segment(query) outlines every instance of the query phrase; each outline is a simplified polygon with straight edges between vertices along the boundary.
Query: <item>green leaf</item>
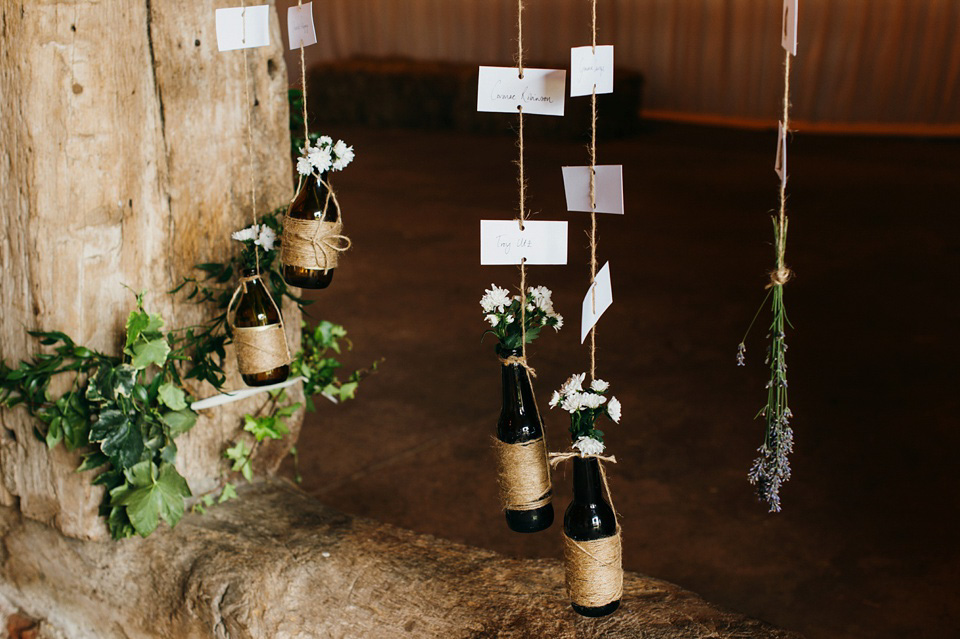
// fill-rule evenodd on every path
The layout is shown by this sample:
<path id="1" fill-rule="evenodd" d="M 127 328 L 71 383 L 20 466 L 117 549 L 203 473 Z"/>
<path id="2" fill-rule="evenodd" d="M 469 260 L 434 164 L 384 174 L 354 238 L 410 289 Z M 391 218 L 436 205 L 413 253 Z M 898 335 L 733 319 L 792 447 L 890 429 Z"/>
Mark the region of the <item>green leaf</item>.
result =
<path id="1" fill-rule="evenodd" d="M 176 437 L 188 431 L 195 425 L 197 418 L 197 414 L 189 409 L 184 409 L 177 411 L 171 411 L 164 413 L 161 417 L 161 421 L 169 428 L 171 437 Z"/>
<path id="2" fill-rule="evenodd" d="M 158 338 L 147 342 L 138 344 L 133 347 L 133 358 L 131 363 L 134 368 L 141 370 L 146 368 L 153 363 L 161 367 L 165 362 L 170 351 L 169 343 L 163 338 Z"/>
<path id="3" fill-rule="evenodd" d="M 238 498 L 234 484 L 228 482 L 224 486 L 220 496 L 217 503 L 223 503 L 229 500 Z"/>
<path id="4" fill-rule="evenodd" d="M 192 495 L 185 480 L 171 464 L 162 464 L 158 473 L 152 462 L 146 461 L 139 464 L 128 472 L 128 477 L 137 488 L 124 494 L 117 499 L 116 504 L 124 506 L 131 523 L 138 534 L 145 537 L 153 533 L 161 518 L 172 527 L 178 523 L 184 512 L 184 498 Z"/>
<path id="5" fill-rule="evenodd" d="M 174 411 L 180 411 L 187 408 L 184 391 L 172 383 L 168 382 L 161 385 L 158 390 L 158 396 L 161 402 Z"/>
<path id="6" fill-rule="evenodd" d="M 276 411 L 275 416 L 284 418 L 292 416 L 302 405 L 298 402 L 283 407 Z"/>
<path id="7" fill-rule="evenodd" d="M 258 442 L 267 438 L 274 439 L 280 439 L 290 431 L 282 420 L 274 416 L 254 417 L 248 414 L 244 416 L 245 423 L 243 429 L 254 435 Z"/>
<path id="8" fill-rule="evenodd" d="M 342 385 L 339 390 L 339 396 L 341 401 L 343 401 L 351 399 L 355 399 L 355 395 L 358 387 L 359 386 L 358 382 L 347 382 Z"/>
<path id="9" fill-rule="evenodd" d="M 82 464 L 78 467 L 76 472 L 82 472 L 95 469 L 101 467 L 109 462 L 109 458 L 100 451 L 94 451 L 85 455 Z"/>
<path id="10" fill-rule="evenodd" d="M 252 481 L 252 469 L 249 458 L 251 451 L 241 439 L 236 445 L 227 449 L 224 454 L 225 457 L 233 461 L 231 470 L 241 472 L 247 481 Z"/>
<path id="11" fill-rule="evenodd" d="M 91 441 L 100 442 L 100 447 L 104 454 L 117 461 L 122 468 L 128 468 L 137 463 L 144 449 L 144 443 L 140 431 L 128 417 L 119 411 L 111 409 L 102 412 L 92 427 L 90 435 Z"/>
<path id="12" fill-rule="evenodd" d="M 141 310 L 134 310 L 129 315 L 126 324 L 126 339 L 124 349 L 126 349 L 133 345 L 149 324 L 149 317 L 147 313 Z"/>
<path id="13" fill-rule="evenodd" d="M 62 417 L 57 416 L 50 421 L 45 438 L 48 448 L 52 449 L 63 439 L 63 431 L 61 427 Z"/>

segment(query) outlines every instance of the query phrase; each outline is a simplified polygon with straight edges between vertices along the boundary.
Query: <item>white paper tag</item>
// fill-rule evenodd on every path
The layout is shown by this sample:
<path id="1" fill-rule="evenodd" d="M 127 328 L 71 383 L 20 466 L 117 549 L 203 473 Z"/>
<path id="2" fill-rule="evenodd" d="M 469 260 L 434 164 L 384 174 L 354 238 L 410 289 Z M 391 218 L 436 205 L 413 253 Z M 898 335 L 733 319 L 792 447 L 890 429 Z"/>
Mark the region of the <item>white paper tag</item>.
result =
<path id="1" fill-rule="evenodd" d="M 622 165 L 596 165 L 595 185 L 596 213 L 624 214 L 624 207 L 622 173 Z M 562 171 L 568 211 L 591 212 L 590 189 L 590 166 L 575 167 L 562 167 Z"/>
<path id="2" fill-rule="evenodd" d="M 575 47 L 571 49 L 571 72 L 570 97 L 592 95 L 595 85 L 597 94 L 613 93 L 614 76 L 613 72 L 614 66 L 613 61 L 614 49 L 612 45 L 596 46 L 596 53 L 594 54 L 592 46 Z"/>
<path id="3" fill-rule="evenodd" d="M 521 264 L 525 257 L 527 264 L 538 265 L 561 265 L 567 263 L 567 232 L 568 226 L 566 221 L 524 221 L 524 231 L 521 231 L 517 220 L 481 220 L 480 260 L 482 265 L 510 265 Z"/>
<path id="4" fill-rule="evenodd" d="M 509 67 L 492 67 L 480 66 L 479 72 L 477 110 L 484 112 L 516 113 L 521 106 L 524 114 L 563 116 L 566 70 L 523 68 L 523 78 L 519 78 L 519 69 Z"/>
<path id="5" fill-rule="evenodd" d="M 613 299 L 609 261 L 597 273 L 594 281 L 584 298 L 582 308 L 581 343 L 583 343 L 590 331 L 596 324 L 602 314 L 612 305 Z"/>
<path id="6" fill-rule="evenodd" d="M 798 6 L 799 0 L 784 0 L 783 7 L 783 18 L 781 43 L 783 48 L 794 56 L 796 56 L 797 52 Z"/>
<path id="7" fill-rule="evenodd" d="M 317 43 L 317 39 L 314 24 L 312 8 L 312 2 L 307 2 L 300 5 L 291 6 L 288 8 L 287 21 L 287 27 L 289 46 L 291 50 L 298 49 L 301 45 L 305 47 Z"/>
<path id="8" fill-rule="evenodd" d="M 775 171 L 780 178 L 782 186 L 786 186 L 787 180 L 787 132 L 784 127 L 782 121 L 778 125 L 778 135 L 777 154 L 775 162 Z"/>
<path id="9" fill-rule="evenodd" d="M 265 46 L 270 45 L 269 26 L 269 5 L 258 5 L 254 6 L 217 9 L 215 13 L 218 50 L 224 51 Z"/>

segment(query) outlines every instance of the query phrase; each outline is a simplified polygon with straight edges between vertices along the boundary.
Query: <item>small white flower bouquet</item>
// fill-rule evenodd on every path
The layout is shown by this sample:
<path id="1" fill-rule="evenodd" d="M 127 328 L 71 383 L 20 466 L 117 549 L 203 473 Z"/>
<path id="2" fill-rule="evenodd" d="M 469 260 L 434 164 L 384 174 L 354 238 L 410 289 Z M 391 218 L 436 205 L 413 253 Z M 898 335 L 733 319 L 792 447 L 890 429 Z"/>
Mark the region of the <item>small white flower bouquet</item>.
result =
<path id="1" fill-rule="evenodd" d="M 266 222 L 270 220 L 275 226 L 276 220 L 272 215 L 261 224 L 255 224 L 231 234 L 232 239 L 239 241 L 245 246 L 241 255 L 241 268 L 254 268 L 257 263 L 257 251 L 260 252 L 261 269 L 267 269 L 272 262 L 272 257 L 271 253 L 274 249 L 277 240 L 279 228 L 275 228 Z"/>
<path id="2" fill-rule="evenodd" d="M 300 149 L 301 155 L 298 159 L 296 168 L 300 175 L 307 176 L 313 174 L 320 179 L 326 172 L 340 171 L 350 164 L 354 158 L 354 150 L 352 146 L 348 146 L 343 140 L 338 140 L 335 144 L 330 136 L 320 136 L 312 146 L 308 141 L 306 146 Z"/>
<path id="3" fill-rule="evenodd" d="M 596 428 L 596 420 L 603 415 L 618 424 L 621 418 L 621 404 L 614 395 L 608 399 L 606 395 L 610 384 L 604 380 L 596 379 L 591 382 L 588 388 L 583 389 L 586 373 L 572 375 L 559 390 L 554 392 L 549 404 L 551 408 L 559 407 L 571 413 L 571 422 L 570 431 L 574 440 L 573 448 L 579 451 L 581 456 L 601 454 L 604 449 L 603 432 Z"/>
<path id="4" fill-rule="evenodd" d="M 509 290 L 491 284 L 491 289 L 486 290 L 480 301 L 484 318 L 491 326 L 483 334 L 493 334 L 499 341 L 499 351 L 512 351 L 521 349 L 524 331 L 527 344 L 538 338 L 541 330 L 545 326 L 553 327 L 558 332 L 563 326 L 563 317 L 554 311 L 552 300 L 552 293 L 548 288 L 541 286 L 528 288 L 525 301 L 526 307 L 521 314 L 521 295 L 511 296 Z M 521 316 L 525 324 L 525 331 L 521 330 Z"/>

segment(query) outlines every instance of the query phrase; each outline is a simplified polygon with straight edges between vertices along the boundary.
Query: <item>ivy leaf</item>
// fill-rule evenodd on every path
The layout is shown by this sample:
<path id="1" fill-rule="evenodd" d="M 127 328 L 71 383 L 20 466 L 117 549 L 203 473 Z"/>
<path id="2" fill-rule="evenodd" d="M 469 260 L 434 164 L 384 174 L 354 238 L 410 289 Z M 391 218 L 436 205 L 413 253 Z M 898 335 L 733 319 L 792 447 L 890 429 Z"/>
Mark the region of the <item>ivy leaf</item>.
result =
<path id="1" fill-rule="evenodd" d="M 231 470 L 236 471 L 240 471 L 247 481 L 252 481 L 253 476 L 249 456 L 251 451 L 247 445 L 241 440 L 234 446 L 227 449 L 224 454 L 225 457 L 233 461 Z"/>
<path id="2" fill-rule="evenodd" d="M 63 431 L 61 427 L 62 418 L 58 415 L 50 421 L 45 438 L 48 448 L 52 449 L 63 439 Z"/>
<path id="3" fill-rule="evenodd" d="M 117 410 L 109 409 L 101 413 L 91 429 L 90 437 L 92 442 L 100 442 L 101 451 L 111 458 L 117 460 L 122 468 L 128 468 L 136 464 L 143 452 L 144 444 L 141 434 L 135 424 L 130 421 L 126 415 Z"/>
<path id="4" fill-rule="evenodd" d="M 249 414 L 244 416 L 245 423 L 244 430 L 253 434 L 258 442 L 268 438 L 277 440 L 281 438 L 290 431 L 282 420 L 275 416 L 253 417 Z"/>
<path id="5" fill-rule="evenodd" d="M 170 411 L 163 414 L 160 419 L 170 430 L 171 437 L 176 437 L 190 430 L 195 424 L 197 420 L 197 414 L 191 410 L 186 409 L 175 411 Z"/>
<path id="6" fill-rule="evenodd" d="M 161 366 L 165 363 L 170 350 L 169 345 L 165 339 L 161 337 L 147 342 L 138 344 L 133 347 L 133 358 L 131 363 L 134 368 L 138 369 L 144 369 L 153 364 Z"/>
<path id="7" fill-rule="evenodd" d="M 141 310 L 135 310 L 130 313 L 126 322 L 126 340 L 124 348 L 126 349 L 132 346 L 149 324 L 149 317 L 147 313 Z"/>
<path id="8" fill-rule="evenodd" d="M 302 405 L 298 402 L 283 407 L 276 411 L 275 416 L 284 418 L 292 416 Z"/>
<path id="9" fill-rule="evenodd" d="M 95 469 L 108 463 L 110 459 L 100 451 L 94 451 L 85 455 L 82 464 L 77 468 L 76 472 L 82 472 Z"/>
<path id="10" fill-rule="evenodd" d="M 166 463 L 162 464 L 158 473 L 155 465 L 150 460 L 138 464 L 128 472 L 128 479 L 137 488 L 120 496 L 115 503 L 126 507 L 127 516 L 137 533 L 144 537 L 154 532 L 161 518 L 172 527 L 176 525 L 184 514 L 184 498 L 189 497 L 191 493 L 184 478 L 178 473 L 173 465 Z"/>
<path id="11" fill-rule="evenodd" d="M 158 397 L 163 404 L 174 411 L 181 411 L 187 407 L 184 391 L 172 383 L 168 382 L 161 385 L 158 390 Z"/>
<path id="12" fill-rule="evenodd" d="M 136 383 L 137 370 L 132 366 L 126 364 L 122 364 L 114 370 L 113 389 L 115 395 L 129 397 L 133 391 Z"/>
<path id="13" fill-rule="evenodd" d="M 339 390 L 339 397 L 341 401 L 343 401 L 351 399 L 355 399 L 355 394 L 359 385 L 358 382 L 349 382 L 342 384 Z"/>
<path id="14" fill-rule="evenodd" d="M 223 503 L 229 500 L 238 498 L 235 487 L 232 483 L 227 482 L 224 486 L 217 502 L 218 503 Z"/>

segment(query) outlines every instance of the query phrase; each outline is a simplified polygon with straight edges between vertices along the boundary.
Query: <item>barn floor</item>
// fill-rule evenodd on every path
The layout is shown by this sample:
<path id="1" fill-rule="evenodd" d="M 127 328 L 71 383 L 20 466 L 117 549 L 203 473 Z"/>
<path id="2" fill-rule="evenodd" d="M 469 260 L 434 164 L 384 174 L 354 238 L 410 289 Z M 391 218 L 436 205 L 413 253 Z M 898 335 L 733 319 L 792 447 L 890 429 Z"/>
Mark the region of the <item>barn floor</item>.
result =
<path id="1" fill-rule="evenodd" d="M 771 515 L 755 499 L 745 477 L 762 436 L 762 423 L 752 420 L 765 398 L 764 322 L 747 338 L 747 368 L 735 366 L 736 347 L 764 296 L 765 272 L 773 263 L 768 211 L 776 205 L 775 134 L 651 124 L 633 139 L 602 142 L 600 162 L 625 165 L 627 215 L 600 217 L 600 258 L 611 262 L 616 301 L 598 325 L 599 373 L 623 403 L 623 424 L 606 428 L 608 449 L 620 462 L 610 473 L 624 532 L 624 567 L 678 583 L 716 603 L 819 639 L 954 637 L 960 618 L 960 553 L 955 526 L 960 496 L 955 454 L 959 445 L 958 340 L 951 336 L 960 316 L 956 295 L 960 245 L 960 141 L 796 136 L 791 147 L 789 263 L 798 275 L 788 286 L 790 384 L 796 442 L 794 477 L 783 489 L 784 513 Z M 335 181 L 354 248 L 343 260 L 331 288 L 314 296 L 313 316 L 345 324 L 356 345 L 345 364 L 359 367 L 385 356 L 381 372 L 362 385 L 357 401 L 338 407 L 325 403 L 308 419 L 299 445 L 303 487 L 332 507 L 519 557 L 560 557 L 560 525 L 530 537 L 509 532 L 498 509 L 491 442 L 499 409 L 499 369 L 492 342 L 479 343 L 484 327 L 477 302 L 489 283 L 517 286 L 516 268 L 478 266 L 478 219 L 512 217 L 516 206 L 514 144 L 510 137 L 346 128 L 330 132 L 357 146 L 357 161 Z M 587 352 L 578 342 L 580 301 L 587 288 L 586 215 L 564 212 L 560 165 L 585 163 L 585 149 L 575 142 L 528 142 L 529 203 L 542 219 L 570 220 L 570 266 L 530 268 L 530 283 L 548 285 L 568 325 L 560 334 L 544 334 L 529 352 L 552 450 L 566 447 L 564 415 L 547 409 L 548 396 L 569 374 L 588 368 Z M 571 476 L 561 471 L 555 475 L 558 516 L 569 501 Z"/>

